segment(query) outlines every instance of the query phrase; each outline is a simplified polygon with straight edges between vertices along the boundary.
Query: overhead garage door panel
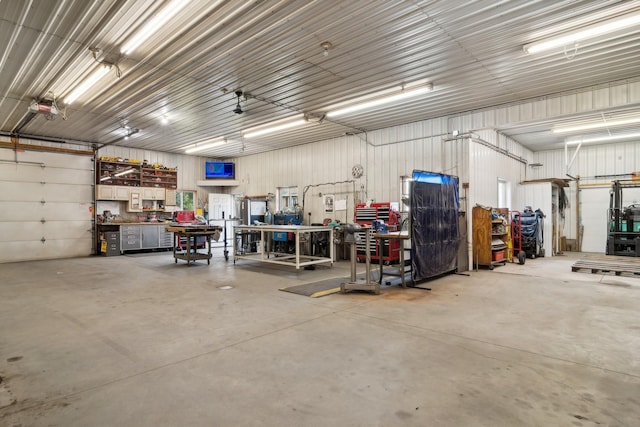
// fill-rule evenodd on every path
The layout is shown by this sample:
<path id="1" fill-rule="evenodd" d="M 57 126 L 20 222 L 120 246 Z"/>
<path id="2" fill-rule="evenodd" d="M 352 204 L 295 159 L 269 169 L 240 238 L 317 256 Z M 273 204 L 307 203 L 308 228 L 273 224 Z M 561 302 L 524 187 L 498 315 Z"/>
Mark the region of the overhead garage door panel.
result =
<path id="1" fill-rule="evenodd" d="M 76 239 L 92 238 L 91 229 L 87 227 L 86 221 L 52 221 L 43 223 L 41 222 L 23 222 L 0 222 L 0 241 L 5 242 L 29 241 L 34 240 L 40 241 L 44 238 L 46 241 L 55 240 L 68 240 L 72 241 Z M 10 235 L 13 240 L 7 240 Z M 14 238 L 18 236 L 18 241 Z"/>
<path id="2" fill-rule="evenodd" d="M 582 252 L 590 252 L 605 253 L 608 230 L 608 212 L 610 201 L 610 187 L 604 187 L 594 188 L 584 187 L 580 189 L 581 215 L 581 222 L 584 228 L 583 235 Z M 636 203 L 640 203 L 640 188 L 632 188 L 628 187 L 623 189 L 623 207 Z"/>
<path id="3" fill-rule="evenodd" d="M 92 199 L 93 190 L 91 186 L 72 184 L 44 184 L 21 181 L 18 186 L 16 181 L 0 181 L 0 201 L 30 201 L 50 203 L 53 202 L 85 202 Z"/>
<path id="4" fill-rule="evenodd" d="M 2 206 L 0 213 L 0 262 L 63 258 L 89 255 L 93 253 L 93 159 L 89 156 L 63 153 L 33 152 L 28 151 L 15 153 L 8 149 L 0 149 L 0 180 L 0 202 Z"/>
<path id="5" fill-rule="evenodd" d="M 88 256 L 87 247 L 91 248 L 93 238 L 81 240 L 48 240 L 44 243 L 37 241 L 0 242 L 1 262 L 5 263 L 32 260 L 41 260 L 63 258 L 79 257 Z"/>
<path id="6" fill-rule="evenodd" d="M 25 182 L 29 182 L 49 184 L 60 183 L 83 183 L 91 182 L 93 174 L 92 169 L 69 169 L 62 167 L 47 166 L 43 167 L 35 164 L 9 163 L 4 163 L 5 166 L 0 170 L 0 181 L 12 181 L 19 176 L 23 178 Z M 88 167 L 92 167 L 91 162 Z M 88 165 L 83 162 L 84 166 Z"/>
<path id="7" fill-rule="evenodd" d="M 2 149 L 0 152 L 0 159 L 12 162 L 15 166 L 17 159 L 17 164 L 21 166 L 28 166 L 45 167 L 85 170 L 93 170 L 93 161 L 91 156 L 42 151 L 20 151 L 16 155 L 12 149 Z"/>
<path id="8" fill-rule="evenodd" d="M 25 213 L 29 211 L 29 217 L 33 220 L 39 221 L 43 218 L 47 221 L 63 221 L 67 220 L 72 221 L 80 220 L 83 221 L 92 220 L 93 216 L 91 209 L 93 205 L 92 203 L 86 203 L 80 204 L 80 210 L 77 203 L 60 203 L 48 202 L 43 204 L 38 202 L 2 202 L 3 211 L 0 215 L 0 221 L 14 222 L 19 221 L 25 221 Z"/>

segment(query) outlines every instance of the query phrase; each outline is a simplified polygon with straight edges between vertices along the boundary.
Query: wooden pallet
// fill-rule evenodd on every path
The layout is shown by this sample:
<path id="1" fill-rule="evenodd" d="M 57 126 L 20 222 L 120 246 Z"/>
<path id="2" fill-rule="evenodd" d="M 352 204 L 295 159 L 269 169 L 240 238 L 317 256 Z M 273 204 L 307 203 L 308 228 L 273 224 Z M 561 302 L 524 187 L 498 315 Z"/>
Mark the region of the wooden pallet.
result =
<path id="1" fill-rule="evenodd" d="M 624 274 L 640 275 L 640 258 L 634 257 L 599 255 L 591 255 L 576 261 L 572 266 L 572 271 L 575 272 L 582 270 L 590 270 L 592 274 L 603 273 L 612 273 L 616 275 Z"/>

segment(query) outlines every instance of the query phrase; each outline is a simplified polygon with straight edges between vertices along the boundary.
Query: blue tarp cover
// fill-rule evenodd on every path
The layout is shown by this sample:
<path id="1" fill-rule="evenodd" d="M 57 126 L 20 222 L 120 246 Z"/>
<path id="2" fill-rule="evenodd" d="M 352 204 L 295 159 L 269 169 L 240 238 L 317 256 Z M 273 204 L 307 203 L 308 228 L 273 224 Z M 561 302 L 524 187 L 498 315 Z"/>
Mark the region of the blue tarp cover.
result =
<path id="1" fill-rule="evenodd" d="M 411 198 L 412 242 L 411 255 L 413 280 L 416 281 L 455 271 L 457 262 L 457 254 L 460 240 L 459 235 L 458 213 L 459 209 L 458 186 L 458 177 L 423 171 L 413 171 L 413 181 Z"/>

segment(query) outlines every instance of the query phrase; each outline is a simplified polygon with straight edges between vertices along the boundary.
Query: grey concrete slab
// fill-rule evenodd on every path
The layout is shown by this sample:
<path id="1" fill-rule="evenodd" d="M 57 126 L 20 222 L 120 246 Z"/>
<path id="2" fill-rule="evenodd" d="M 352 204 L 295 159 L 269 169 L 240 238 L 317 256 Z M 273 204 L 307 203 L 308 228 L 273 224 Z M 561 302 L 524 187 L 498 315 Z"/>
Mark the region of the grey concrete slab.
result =
<path id="1" fill-rule="evenodd" d="M 0 409 L 0 424 L 10 426 L 384 426 L 587 426 L 591 425 L 634 426 L 640 417 L 640 324 L 637 316 L 640 299 L 640 279 L 570 272 L 570 266 L 576 255 L 533 260 L 463 275 L 449 275 L 427 283 L 433 291 L 383 286 L 381 295 L 355 292 L 314 299 L 278 291 L 282 287 L 350 274 L 347 262 L 309 271 L 245 261 L 238 265 L 215 257 L 211 263 L 175 264 L 170 254 L 129 257 L 89 258 L 0 265 L 0 377 L 5 391 L 16 402 Z"/>

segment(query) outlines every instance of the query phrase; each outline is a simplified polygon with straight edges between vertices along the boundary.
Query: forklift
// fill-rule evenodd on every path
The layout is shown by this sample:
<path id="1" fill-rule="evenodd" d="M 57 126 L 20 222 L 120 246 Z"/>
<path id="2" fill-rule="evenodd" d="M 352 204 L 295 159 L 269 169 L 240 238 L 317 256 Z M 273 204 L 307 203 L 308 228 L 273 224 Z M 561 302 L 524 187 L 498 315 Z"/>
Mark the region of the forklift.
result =
<path id="1" fill-rule="evenodd" d="M 610 206 L 608 212 L 608 234 L 606 246 L 606 255 L 612 255 L 640 257 L 640 205 L 634 204 L 626 207 L 622 207 L 622 194 L 623 184 L 619 181 L 613 181 L 612 187 L 610 193 Z M 640 184 L 633 184 L 632 187 L 640 187 Z"/>

